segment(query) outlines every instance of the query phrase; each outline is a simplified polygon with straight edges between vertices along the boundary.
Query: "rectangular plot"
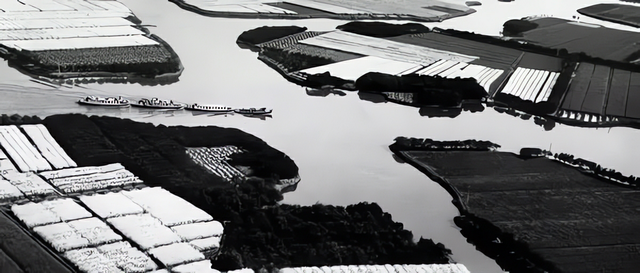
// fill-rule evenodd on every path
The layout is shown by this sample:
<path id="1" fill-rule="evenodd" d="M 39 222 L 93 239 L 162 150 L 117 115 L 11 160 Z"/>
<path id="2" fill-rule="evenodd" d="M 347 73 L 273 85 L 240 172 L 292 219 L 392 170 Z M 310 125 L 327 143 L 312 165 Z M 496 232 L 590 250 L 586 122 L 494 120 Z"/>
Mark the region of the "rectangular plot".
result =
<path id="1" fill-rule="evenodd" d="M 548 81 L 550 73 L 549 71 L 543 71 L 542 75 L 540 77 L 537 81 L 535 87 L 534 85 L 532 93 L 528 96 L 527 100 L 534 101 L 542 92 L 542 88 L 544 84 Z"/>
<path id="2" fill-rule="evenodd" d="M 524 100 L 528 96 L 532 89 L 536 81 L 540 75 L 542 71 L 533 69 L 530 73 L 530 75 L 523 84 L 522 92 L 519 96 L 520 98 Z"/>
<path id="3" fill-rule="evenodd" d="M 50 0 L 23 0 L 19 1 L 21 2 L 36 8 L 40 10 L 41 11 L 69 11 L 73 10 L 73 9 L 67 6 L 61 4 L 57 2 Z"/>
<path id="4" fill-rule="evenodd" d="M 589 87 L 581 108 L 583 112 L 591 113 L 601 115 L 603 114 L 603 106 L 607 91 L 608 87 L 608 83 L 610 72 L 610 68 L 602 65 L 597 65 L 594 70 Z"/>
<path id="5" fill-rule="evenodd" d="M 328 48 L 349 52 L 379 57 L 398 61 L 407 62 L 423 65 L 430 64 L 435 60 L 442 59 L 458 62 L 470 62 L 478 58 L 477 57 L 446 51 L 411 45 L 378 38 L 371 37 L 340 31 L 333 31 L 328 33 L 303 40 L 298 43 Z"/>
<path id="6" fill-rule="evenodd" d="M 593 74 L 595 67 L 593 64 L 587 63 L 580 63 L 575 73 L 575 77 L 572 78 L 569 88 L 565 96 L 562 106 L 563 109 L 578 111 L 580 111 L 582 106 L 583 101 L 588 89 L 592 74 Z"/>
<path id="7" fill-rule="evenodd" d="M 438 75 L 447 78 L 451 76 L 449 75 L 454 75 L 461 72 L 461 69 L 468 65 L 467 63 L 459 63 L 442 72 Z"/>
<path id="8" fill-rule="evenodd" d="M 23 12 L 25 11 L 38 12 L 39 10 L 29 5 L 25 5 L 21 3 L 18 1 L 4 0 L 0 5 L 0 10 L 4 11 L 5 12 Z"/>
<path id="9" fill-rule="evenodd" d="M 2 24 L 0 24 L 0 30 L 14 30 L 37 29 L 66 28 L 91 27 L 118 26 L 130 26 L 134 23 L 123 18 L 116 17 L 100 18 L 89 18 L 85 17 L 83 18 L 71 18 L 49 19 L 30 19 L 6 21 Z"/>
<path id="10" fill-rule="evenodd" d="M 538 94 L 540 87 L 540 86 L 544 80 L 545 80 L 548 73 L 547 71 L 537 70 L 536 73 L 535 77 L 533 78 L 529 88 L 528 88 L 524 97 L 525 100 L 532 100 L 532 97 L 534 97 Z"/>
<path id="11" fill-rule="evenodd" d="M 629 86 L 627 99 L 626 116 L 632 118 L 640 118 L 640 103 L 640 73 L 632 73 L 631 76 Z"/>
<path id="12" fill-rule="evenodd" d="M 609 94 L 605 111 L 607 116 L 616 116 L 621 117 L 625 116 L 627 100 L 627 95 L 628 95 L 631 73 L 632 72 L 618 69 L 614 69 L 611 81 L 611 85 L 609 89 Z"/>
<path id="13" fill-rule="evenodd" d="M 531 69 L 525 69 L 523 75 L 514 86 L 514 90 L 513 95 L 519 97 L 522 95 L 525 89 L 527 83 L 532 76 L 534 71 Z"/>
<path id="14" fill-rule="evenodd" d="M 142 35 L 137 35 L 133 36 L 96 37 L 86 38 L 74 38 L 54 40 L 34 40 L 12 41 L 5 41 L 1 43 L 4 45 L 21 50 L 39 51 L 44 50 L 69 49 L 96 48 L 133 46 L 150 45 L 155 45 L 159 43 Z"/>
<path id="15" fill-rule="evenodd" d="M 424 69 L 418 72 L 420 73 L 417 74 L 422 75 L 427 75 L 433 71 L 440 68 L 448 62 L 448 60 L 441 59 L 428 66 Z"/>
<path id="16" fill-rule="evenodd" d="M 513 94 L 515 84 L 520 77 L 521 77 L 523 73 L 523 69 L 516 69 L 510 76 L 505 86 L 502 88 L 501 93 L 508 94 Z"/>
<path id="17" fill-rule="evenodd" d="M 447 70 L 456 65 L 457 65 L 457 62 L 453 61 L 446 61 L 445 63 L 426 74 L 424 75 L 433 76 L 438 75 L 438 74 L 443 72 L 443 71 Z"/>
<path id="18" fill-rule="evenodd" d="M 261 13 L 269 13 L 288 14 L 296 14 L 295 12 L 267 5 L 261 4 L 245 4 L 241 6 L 243 6 L 250 9 L 255 10 Z"/>
<path id="19" fill-rule="evenodd" d="M 104 36 L 119 36 L 142 35 L 145 33 L 140 30 L 129 26 L 116 26 L 112 27 L 82 28 L 45 29 L 29 30 L 22 30 L 0 31 L 0 41 L 19 40 L 34 40 L 49 39 L 72 38 L 80 38 Z"/>
<path id="20" fill-rule="evenodd" d="M 287 2 L 298 5 L 315 9 L 335 14 L 359 14 L 370 13 L 364 10 L 360 10 L 349 8 L 341 7 L 336 5 L 310 0 L 292 0 Z"/>
<path id="21" fill-rule="evenodd" d="M 486 91 L 489 92 L 491 91 L 491 85 L 505 72 L 502 70 L 498 69 L 494 69 L 492 72 L 492 74 L 484 80 L 481 84 Z"/>
<path id="22" fill-rule="evenodd" d="M 561 73 L 554 72 L 550 74 L 549 79 L 545 84 L 541 92 L 542 97 L 536 98 L 536 102 L 545 101 L 549 98 L 557 80 L 560 74 Z"/>

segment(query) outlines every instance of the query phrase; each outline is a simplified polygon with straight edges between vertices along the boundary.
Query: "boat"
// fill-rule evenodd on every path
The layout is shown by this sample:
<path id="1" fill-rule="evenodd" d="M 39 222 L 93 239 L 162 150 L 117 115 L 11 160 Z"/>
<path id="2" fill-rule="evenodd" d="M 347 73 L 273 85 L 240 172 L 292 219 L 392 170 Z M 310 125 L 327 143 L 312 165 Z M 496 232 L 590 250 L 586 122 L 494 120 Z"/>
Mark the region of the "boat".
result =
<path id="1" fill-rule="evenodd" d="M 239 109 L 234 109 L 234 112 L 239 114 L 248 115 L 266 115 L 272 113 L 272 109 L 262 108 L 257 108 L 259 109 L 253 108 L 243 108 Z"/>
<path id="2" fill-rule="evenodd" d="M 175 103 L 171 100 L 172 101 L 162 100 L 155 98 L 150 99 L 142 98 L 144 99 L 140 99 L 137 103 L 131 103 L 132 106 L 138 107 L 149 108 L 158 109 L 162 109 L 179 110 L 184 108 L 185 104 Z"/>
<path id="3" fill-rule="evenodd" d="M 76 101 L 80 104 L 95 106 L 112 106 L 125 107 L 130 106 L 130 104 L 129 100 L 125 99 L 122 97 L 109 97 L 105 98 L 94 96 L 88 96 Z"/>
<path id="4" fill-rule="evenodd" d="M 188 110 L 198 111 L 202 111 L 218 113 L 224 113 L 233 112 L 233 108 L 227 106 L 217 105 L 202 105 L 195 103 L 194 104 L 188 105 L 184 108 Z"/>

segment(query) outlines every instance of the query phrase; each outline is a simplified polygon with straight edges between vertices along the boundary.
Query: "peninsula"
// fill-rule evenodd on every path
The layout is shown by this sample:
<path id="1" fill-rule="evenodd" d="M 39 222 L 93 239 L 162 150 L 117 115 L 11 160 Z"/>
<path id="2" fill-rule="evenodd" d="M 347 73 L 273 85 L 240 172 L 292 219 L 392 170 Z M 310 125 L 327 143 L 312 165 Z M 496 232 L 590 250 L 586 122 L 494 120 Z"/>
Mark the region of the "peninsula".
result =
<path id="1" fill-rule="evenodd" d="M 525 148 L 518 154 L 496 151 L 500 146 L 489 142 L 467 141 L 455 141 L 441 142 L 432 140 L 399 137 L 390 147 L 394 154 L 426 174 L 450 193 L 461 215 L 453 219 L 465 237 L 487 256 L 493 258 L 502 268 L 511 272 L 633 272 L 640 264 L 640 237 L 635 231 L 640 224 L 637 219 L 636 204 L 640 198 L 637 178 L 627 177 L 589 161 L 564 154 L 554 154 L 539 149 Z"/>

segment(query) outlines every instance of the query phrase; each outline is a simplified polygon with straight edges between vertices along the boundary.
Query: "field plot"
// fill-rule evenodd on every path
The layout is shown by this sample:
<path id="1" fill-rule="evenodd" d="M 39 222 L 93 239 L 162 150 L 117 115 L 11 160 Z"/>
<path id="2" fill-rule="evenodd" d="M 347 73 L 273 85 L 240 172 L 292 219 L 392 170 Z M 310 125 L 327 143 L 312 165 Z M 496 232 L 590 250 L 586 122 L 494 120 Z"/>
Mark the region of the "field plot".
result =
<path id="1" fill-rule="evenodd" d="M 17 266 L 25 272 L 40 272 L 63 273 L 69 273 L 73 271 L 65 266 L 36 242 L 33 238 L 24 231 L 4 214 L 4 212 L 0 212 L 0 239 L 0 250 L 10 257 Z"/>
<path id="2" fill-rule="evenodd" d="M 133 36 L 105 36 L 86 38 L 70 38 L 59 40 L 54 40 L 50 39 L 44 40 L 18 40 L 2 41 L 1 43 L 7 46 L 21 50 L 37 51 L 50 50 L 73 49 L 98 48 L 120 47 L 141 46 L 156 45 L 159 43 L 143 35 L 137 35 Z"/>
<path id="3" fill-rule="evenodd" d="M 45 181 L 40 177 L 34 173 L 21 173 L 16 171 L 8 170 L 0 175 L 10 183 L 17 188 L 27 196 L 38 195 L 53 195 L 57 192 L 50 184 Z"/>
<path id="4" fill-rule="evenodd" d="M 81 249 L 68 251 L 64 253 L 64 257 L 71 261 L 77 266 L 84 272 L 112 272 L 116 273 L 120 272 L 124 273 L 125 271 L 120 270 L 115 263 L 103 254 L 99 252 L 96 248 L 85 248 Z"/>
<path id="5" fill-rule="evenodd" d="M 108 219 L 107 221 L 129 238 L 139 245 L 143 250 L 147 250 L 156 247 L 169 244 L 181 242 L 181 238 L 169 228 L 163 225 L 160 221 L 149 214 L 139 214 L 137 215 L 130 215 L 112 218 Z"/>
<path id="6" fill-rule="evenodd" d="M 627 99 L 631 74 L 631 72 L 617 69 L 614 69 L 612 75 L 608 98 L 606 108 L 606 115 L 611 116 L 624 116 L 626 111 Z"/>
<path id="7" fill-rule="evenodd" d="M 301 272 L 320 273 L 358 272 L 385 273 L 434 273 L 438 272 L 457 273 L 469 273 L 469 270 L 462 264 L 418 264 L 392 265 L 386 264 L 388 265 L 356 265 L 311 267 L 297 267 L 283 268 L 278 271 L 278 273 L 297 273 Z"/>
<path id="8" fill-rule="evenodd" d="M 202 210 L 196 207 L 192 204 L 162 188 L 158 187 L 150 187 L 137 190 L 125 191 L 122 193 L 139 205 L 160 221 L 164 225 L 170 227 L 184 224 L 209 221 L 214 220 L 211 216 Z"/>
<path id="9" fill-rule="evenodd" d="M 127 26 L 114 26 L 112 27 L 98 27 L 76 28 L 48 29 L 21 30 L 7 31 L 0 31 L 0 41 L 21 40 L 32 40 L 53 39 L 76 38 L 82 38 L 98 36 L 121 36 L 140 35 L 145 34 L 141 30 Z"/>
<path id="10" fill-rule="evenodd" d="M 89 167 L 73 169 L 67 169 L 54 172 L 47 172 L 42 176 L 49 177 L 57 177 L 60 175 L 85 172 L 90 174 L 71 176 L 66 176 L 58 178 L 54 178 L 48 179 L 50 183 L 57 187 L 65 193 L 71 193 L 91 191 L 143 183 L 142 181 L 131 172 L 123 168 L 118 164 L 115 165 L 111 164 L 101 168 Z"/>
<path id="11" fill-rule="evenodd" d="M 581 14 L 599 19 L 637 27 L 640 27 L 640 18 L 637 16 L 640 12 L 640 7 L 631 5 L 613 4 L 597 4 L 576 10 Z"/>
<path id="12" fill-rule="evenodd" d="M 162 262 L 164 265 L 169 267 L 172 266 L 205 259 L 204 255 L 197 250 L 192 246 L 186 243 L 177 243 L 150 249 L 148 252 Z"/>
<path id="13" fill-rule="evenodd" d="M 560 73 L 518 67 L 510 77 L 501 91 L 502 93 L 516 96 L 523 100 L 538 102 L 545 101 L 549 98 L 552 89 Z"/>
<path id="14" fill-rule="evenodd" d="M 122 240 L 122 237 L 114 232 L 105 222 L 97 218 L 85 218 L 68 222 L 64 222 L 36 227 L 32 230 L 42 237 L 55 249 L 60 252 L 92 246 L 97 246 Z"/>
<path id="15" fill-rule="evenodd" d="M 209 237 L 218 236 L 218 237 L 222 236 L 224 230 L 222 224 L 217 221 L 212 221 L 208 222 L 204 222 L 194 223 L 182 225 L 172 227 L 170 228 L 184 240 L 187 241 Z"/>
<path id="16" fill-rule="evenodd" d="M 567 110 L 580 111 L 585 97 L 589 87 L 591 77 L 595 68 L 595 65 L 587 63 L 580 63 L 580 64 L 575 72 L 576 76 L 572 78 L 568 92 L 566 93 L 562 108 Z"/>
<path id="17" fill-rule="evenodd" d="M 206 238 L 193 240 L 188 243 L 196 249 L 204 253 L 210 250 L 214 250 L 220 248 L 220 245 L 221 237 L 208 237 Z"/>
<path id="18" fill-rule="evenodd" d="M 459 62 L 464 62 L 468 63 L 478 58 L 474 56 L 459 54 L 454 52 L 434 49 L 406 44 L 383 39 L 350 33 L 337 30 L 331 32 L 300 41 L 300 43 L 359 54 L 378 57 L 396 61 L 426 66 L 441 59 Z"/>
<path id="19" fill-rule="evenodd" d="M 2 178 L 0 178 L 0 202 L 5 201 L 9 201 L 22 198 L 24 196 L 22 192 L 8 181 Z"/>
<path id="20" fill-rule="evenodd" d="M 53 179 L 85 175 L 90 175 L 100 173 L 105 173 L 123 170 L 125 169 L 124 166 L 119 163 L 114 163 L 101 166 L 83 167 L 70 168 L 66 169 L 49 171 L 41 172 L 38 174 L 47 179 Z"/>
<path id="21" fill-rule="evenodd" d="M 307 69 L 300 71 L 309 74 L 317 74 L 326 72 L 330 72 L 332 76 L 338 77 L 346 80 L 350 80 L 354 81 L 363 75 L 369 72 L 377 72 L 395 75 L 401 75 L 404 71 L 421 67 L 421 66 L 411 63 L 397 61 L 370 56 L 344 61 Z"/>
<path id="22" fill-rule="evenodd" d="M 218 273 L 219 271 L 212 268 L 212 265 L 210 260 L 203 260 L 205 261 L 200 261 L 186 264 L 174 267 L 172 269 L 173 272 L 180 273 L 198 272 L 205 273 Z"/>
<path id="23" fill-rule="evenodd" d="M 120 242 L 104 245 L 97 247 L 98 251 L 114 263 L 117 267 L 126 272 L 145 272 L 151 270 L 157 269 L 158 267 L 149 256 L 132 246 L 128 242 L 124 241 L 125 242 Z"/>
<path id="24" fill-rule="evenodd" d="M 50 134 L 44 125 L 38 124 L 40 125 L 22 125 L 21 127 L 29 138 L 31 139 L 39 151 L 43 156 L 55 169 L 59 169 L 72 167 L 76 167 L 77 165 L 66 153 Z"/>
<path id="25" fill-rule="evenodd" d="M 51 166 L 33 146 L 26 137 L 16 126 L 11 125 L 9 126 L 0 126 L 0 144 L 7 152 L 11 157 L 11 158 L 17 165 L 22 172 L 44 170 L 51 170 Z"/>
<path id="26" fill-rule="evenodd" d="M 514 235 L 515 239 L 526 243 L 532 252 L 551 262 L 562 272 L 633 272 L 640 264 L 640 235 L 635 231 L 640 221 L 635 217 L 640 200 L 640 191 L 614 185 L 586 175 L 573 168 L 546 158 L 524 160 L 511 153 L 502 152 L 460 151 L 406 151 L 401 152 L 417 164 L 430 168 L 458 190 L 459 198 L 469 212 L 492 223 L 503 231 Z"/>
<path id="27" fill-rule="evenodd" d="M 88 196 L 86 195 L 79 196 L 79 199 L 88 207 L 99 216 L 105 219 L 113 217 L 116 217 L 133 214 L 140 214 L 144 212 L 144 209 L 135 203 L 121 192 L 110 192 L 105 194 L 97 194 Z"/>
<path id="28" fill-rule="evenodd" d="M 92 214 L 77 203 L 71 199 L 56 199 L 37 203 L 31 202 L 19 205 L 15 203 L 11 208 L 12 212 L 23 222 L 30 228 L 42 225 L 56 223 L 63 221 L 69 221 L 84 218 L 92 217 Z"/>
<path id="29" fill-rule="evenodd" d="M 204 167 L 212 173 L 230 182 L 234 177 L 245 177 L 245 174 L 228 163 L 229 157 L 232 154 L 244 152 L 235 146 L 226 146 L 224 147 L 217 147 L 209 148 L 205 147 L 199 148 L 188 148 L 187 153 L 196 163 Z"/>
<path id="30" fill-rule="evenodd" d="M 58 30 L 68 29 L 66 32 L 72 31 L 76 28 L 95 28 L 104 27 L 127 26 L 131 27 L 133 23 L 123 18 L 112 17 L 100 18 L 86 18 L 82 17 L 78 18 L 71 18 L 49 19 L 51 18 L 33 19 L 28 18 L 17 20 L 13 20 L 10 18 L 5 17 L 7 20 L 0 21 L 0 30 L 5 31 L 19 31 L 17 35 L 25 30 L 33 30 L 50 29 L 50 33 L 54 33 Z M 10 35 L 10 33 L 5 33 L 5 35 Z M 75 30 L 79 32 L 81 30 Z"/>
<path id="31" fill-rule="evenodd" d="M 634 61 L 634 54 L 637 50 L 635 44 L 640 38 L 640 33 L 620 30 L 608 28 L 597 25 L 579 23 L 557 18 L 537 18 L 530 21 L 539 25 L 537 28 L 523 32 L 521 36 L 511 38 L 526 41 L 533 44 L 556 49 L 566 49 L 570 53 L 578 53 L 583 52 L 587 55 L 615 61 L 626 62 Z"/>

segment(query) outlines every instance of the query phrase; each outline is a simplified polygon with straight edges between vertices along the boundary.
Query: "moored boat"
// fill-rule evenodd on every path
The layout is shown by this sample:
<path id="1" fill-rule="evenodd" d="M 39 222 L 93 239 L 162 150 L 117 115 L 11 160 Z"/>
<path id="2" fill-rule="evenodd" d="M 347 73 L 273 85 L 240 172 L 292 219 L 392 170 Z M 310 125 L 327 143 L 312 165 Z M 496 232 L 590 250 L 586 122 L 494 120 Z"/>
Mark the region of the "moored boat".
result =
<path id="1" fill-rule="evenodd" d="M 148 99 L 144 98 L 139 100 L 139 101 L 135 103 L 131 103 L 132 106 L 138 107 L 158 109 L 163 109 L 178 110 L 183 109 L 186 105 L 178 103 L 175 103 L 171 100 L 161 100 L 157 98 Z"/>
<path id="2" fill-rule="evenodd" d="M 268 109 L 263 107 L 264 108 L 248 108 L 234 109 L 234 112 L 239 114 L 248 115 L 266 115 L 272 113 L 272 109 Z"/>
<path id="3" fill-rule="evenodd" d="M 80 104 L 95 106 L 112 106 L 125 107 L 130 106 L 130 104 L 129 100 L 125 99 L 122 97 L 109 97 L 105 98 L 94 96 L 88 96 L 76 101 Z"/>
<path id="4" fill-rule="evenodd" d="M 220 113 L 225 113 L 232 112 L 233 108 L 227 106 L 217 105 L 202 105 L 195 103 L 194 104 L 188 105 L 184 108 L 188 110 L 201 111 L 211 112 Z"/>

